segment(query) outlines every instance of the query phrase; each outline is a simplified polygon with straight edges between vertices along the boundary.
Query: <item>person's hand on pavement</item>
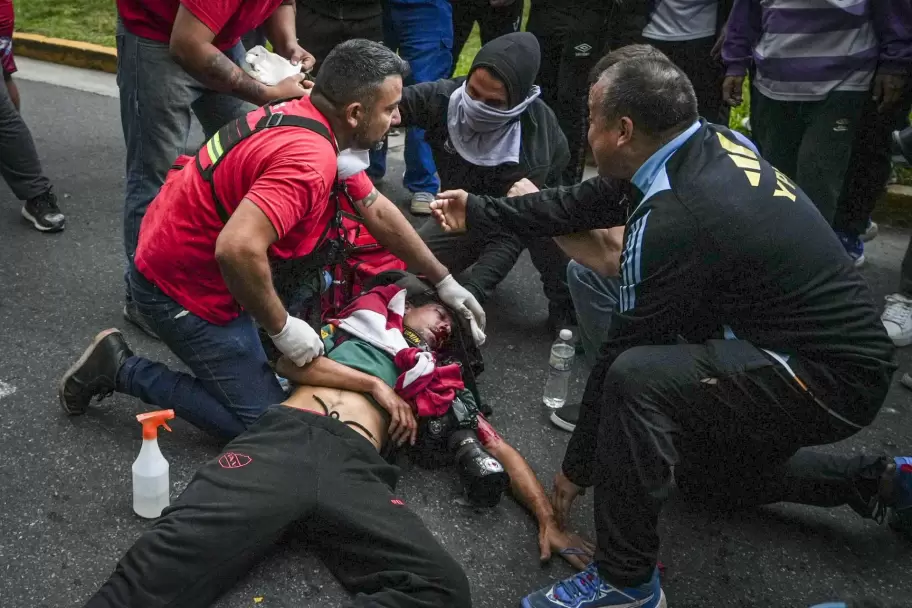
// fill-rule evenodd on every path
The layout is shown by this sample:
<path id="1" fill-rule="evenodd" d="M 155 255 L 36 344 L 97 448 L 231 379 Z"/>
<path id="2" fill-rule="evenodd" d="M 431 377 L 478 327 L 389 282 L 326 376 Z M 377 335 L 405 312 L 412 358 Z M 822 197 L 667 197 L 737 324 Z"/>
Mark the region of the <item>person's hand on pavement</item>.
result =
<path id="1" fill-rule="evenodd" d="M 466 229 L 466 217 L 468 194 L 465 190 L 449 190 L 437 194 L 435 200 L 430 205 L 433 217 L 444 230 L 446 232 L 464 232 Z"/>
<path id="2" fill-rule="evenodd" d="M 722 98 L 724 103 L 730 107 L 735 107 L 740 106 L 743 100 L 742 93 L 743 84 L 745 76 L 725 76 L 722 86 Z"/>
<path id="3" fill-rule="evenodd" d="M 319 334 L 304 321 L 295 317 L 288 315 L 285 325 L 278 334 L 269 336 L 278 350 L 292 361 L 296 366 L 301 367 L 305 365 L 315 358 L 321 356 L 324 351 L 324 346 Z"/>
<path id="4" fill-rule="evenodd" d="M 280 99 L 299 98 L 309 94 L 309 89 L 313 88 L 313 82 L 306 80 L 305 74 L 301 73 L 286 77 L 275 85 L 268 87 L 268 97 L 273 100 Z"/>
<path id="5" fill-rule="evenodd" d="M 539 527 L 540 561 L 544 563 L 550 560 L 555 552 L 572 566 L 580 570 L 585 569 L 592 560 L 595 549 L 595 545 L 575 534 L 569 533 L 563 530 L 557 525 L 556 521 L 551 521 Z"/>
<path id="6" fill-rule="evenodd" d="M 539 192 L 539 189 L 536 185 L 526 178 L 522 178 L 513 184 L 508 191 L 507 197 L 514 197 Z"/>
<path id="7" fill-rule="evenodd" d="M 450 274 L 435 285 L 438 297 L 446 305 L 469 320 L 473 339 L 477 346 L 483 345 L 486 338 L 484 331 L 486 323 L 486 316 L 484 310 L 473 295 L 463 287 Z"/>
<path id="8" fill-rule="evenodd" d="M 875 75 L 873 87 L 873 100 L 878 102 L 878 111 L 883 113 L 893 108 L 900 100 L 905 89 L 906 83 L 906 77 L 898 74 L 882 73 L 879 69 Z"/>
<path id="9" fill-rule="evenodd" d="M 390 438 L 398 447 L 407 441 L 413 446 L 417 437 L 418 424 L 412 409 L 390 386 L 379 380 L 375 388 L 371 391 L 371 395 L 380 407 L 387 411 L 391 417 L 389 429 Z"/>
<path id="10" fill-rule="evenodd" d="M 575 484 L 566 477 L 563 472 L 559 472 L 555 475 L 552 499 L 552 507 L 554 511 L 556 522 L 560 529 L 565 529 L 565 525 L 569 515 L 569 512 L 575 499 L 584 493 L 584 488 Z"/>

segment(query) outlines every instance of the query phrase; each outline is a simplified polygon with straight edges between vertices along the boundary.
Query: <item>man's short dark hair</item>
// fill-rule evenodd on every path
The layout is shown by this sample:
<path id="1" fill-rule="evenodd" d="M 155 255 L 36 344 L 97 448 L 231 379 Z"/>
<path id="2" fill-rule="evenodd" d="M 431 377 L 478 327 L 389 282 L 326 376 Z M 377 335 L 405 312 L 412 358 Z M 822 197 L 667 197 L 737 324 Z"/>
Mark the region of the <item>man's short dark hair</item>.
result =
<path id="1" fill-rule="evenodd" d="M 599 108 L 605 120 L 611 122 L 625 116 L 629 117 L 637 129 L 649 137 L 660 138 L 674 130 L 682 130 L 698 119 L 697 101 L 693 87 L 689 79 L 677 66 L 666 60 L 651 58 L 624 59 L 604 71 L 599 80 L 606 84 Z"/>
<path id="2" fill-rule="evenodd" d="M 336 106 L 343 106 L 356 102 L 368 105 L 373 103 L 377 90 L 387 77 L 398 75 L 404 77 L 408 71 L 408 64 L 395 53 L 381 44 L 364 39 L 352 39 L 335 46 L 323 62 L 316 77 L 312 94 L 322 96 Z"/>
<path id="3" fill-rule="evenodd" d="M 598 81 L 603 72 L 614 65 L 622 61 L 630 59 L 647 58 L 652 58 L 670 61 L 666 55 L 651 45 L 647 44 L 630 44 L 613 50 L 598 60 L 598 61 L 590 72 L 589 81 L 590 86 Z"/>

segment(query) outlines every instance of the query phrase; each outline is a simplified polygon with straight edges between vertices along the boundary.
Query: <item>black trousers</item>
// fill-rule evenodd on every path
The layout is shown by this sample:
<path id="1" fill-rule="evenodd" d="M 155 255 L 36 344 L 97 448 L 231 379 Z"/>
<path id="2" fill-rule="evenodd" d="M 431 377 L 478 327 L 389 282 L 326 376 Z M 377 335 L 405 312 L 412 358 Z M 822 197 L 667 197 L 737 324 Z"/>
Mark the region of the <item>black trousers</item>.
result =
<path id="1" fill-rule="evenodd" d="M 314 56 L 316 63 L 311 73 L 316 76 L 322 63 L 331 50 L 340 43 L 351 39 L 360 38 L 382 43 L 384 40 L 382 14 L 363 19 L 340 19 L 315 11 L 298 1 L 296 9 L 296 31 L 300 45 Z"/>
<path id="2" fill-rule="evenodd" d="M 693 40 L 683 41 L 663 41 L 644 38 L 643 42 L 651 45 L 663 53 L 686 74 L 693 84 L 699 107 L 699 114 L 708 121 L 728 126 L 730 110 L 722 101 L 722 83 L 724 79 L 724 66 L 710 55 L 716 40 L 715 36 Z"/>
<path id="3" fill-rule="evenodd" d="M 30 130 L 11 99 L 6 83 L 0 84 L 0 174 L 15 196 L 23 202 L 43 194 L 51 189 L 51 184 L 43 171 Z"/>
<path id="4" fill-rule="evenodd" d="M 453 4 L 453 26 L 454 38 L 453 47 L 454 67 L 461 53 L 462 49 L 472 30 L 475 23 L 479 24 L 480 36 L 482 45 L 486 44 L 496 38 L 506 34 L 519 31 L 521 24 L 524 4 L 522 0 L 516 0 L 510 5 L 496 8 L 491 6 L 490 0 L 455 0 Z"/>
<path id="5" fill-rule="evenodd" d="M 245 433 L 231 442 L 219 457 L 200 468 L 186 489 L 120 561 L 111 577 L 86 606 L 91 607 L 199 607 L 209 605 L 253 566 L 288 531 L 304 535 L 345 588 L 356 595 L 349 606 L 436 608 L 440 606 L 470 607 L 469 585 L 461 568 L 437 542 L 418 516 L 405 507 L 393 491 L 399 470 L 384 461 L 368 441 L 337 420 L 283 406 L 273 406 Z"/>
<path id="6" fill-rule="evenodd" d="M 717 340 L 705 344 L 636 347 L 622 353 L 596 383 L 590 379 L 574 441 L 580 429 L 597 423 L 596 457 L 590 465 L 594 491 L 598 570 L 613 584 L 634 585 L 647 581 L 654 569 L 658 551 L 657 518 L 674 482 L 682 493 L 719 508 L 740 508 L 783 501 L 827 507 L 849 505 L 861 515 L 870 517 L 886 461 L 878 457 L 862 455 L 836 456 L 801 448 L 844 440 L 859 429 L 837 419 L 811 400 L 772 358 L 746 342 Z M 881 375 L 870 391 L 879 408 L 889 384 Z M 799 362 L 792 359 L 796 372 L 804 378 Z M 586 402 L 595 404 L 597 410 L 587 410 Z M 594 424 L 592 411 L 597 411 L 598 422 Z M 571 468 L 565 458 L 565 473 Z"/>
<path id="7" fill-rule="evenodd" d="M 540 274 L 543 290 L 549 301 L 549 315 L 561 322 L 573 323 L 573 305 L 567 285 L 566 270 L 569 259 L 551 238 L 521 237 L 505 230 L 472 230 L 459 234 L 445 232 L 432 218 L 419 229 L 419 234 L 437 259 L 455 274 L 471 269 L 462 284 L 482 302 L 493 292 L 496 287 L 510 272 L 524 249 L 528 248 L 533 264 Z"/>
<path id="8" fill-rule="evenodd" d="M 604 44 L 606 15 L 583 10 L 576 15 L 568 15 L 561 3 L 542 0 L 532 0 L 527 30 L 535 35 L 541 47 L 541 65 L 538 78 L 542 98 L 555 113 L 569 146 L 570 160 L 562 176 L 562 185 L 572 185 L 582 180 L 586 156 L 588 123 L 587 114 L 587 100 L 590 72 L 599 58 Z M 606 10 L 610 3 L 605 3 Z"/>
<path id="9" fill-rule="evenodd" d="M 767 97 L 754 87 L 751 91 L 751 127 L 766 160 L 793 180 L 809 197 L 827 221 L 832 224 L 849 167 L 855 136 L 865 103 L 869 96 L 868 92 L 834 91 L 821 101 L 781 101 Z"/>
<path id="10" fill-rule="evenodd" d="M 891 171 L 891 156 L 890 149 L 892 132 L 908 127 L 910 109 L 912 109 L 912 87 L 909 88 L 903 98 L 894 109 L 886 112 L 879 112 L 874 99 L 868 99 L 862 112 L 852 150 L 851 159 L 833 223 L 834 229 L 856 237 L 865 232 L 869 218 L 883 193 Z M 908 275 L 904 275 L 912 283 L 912 274 Z"/>

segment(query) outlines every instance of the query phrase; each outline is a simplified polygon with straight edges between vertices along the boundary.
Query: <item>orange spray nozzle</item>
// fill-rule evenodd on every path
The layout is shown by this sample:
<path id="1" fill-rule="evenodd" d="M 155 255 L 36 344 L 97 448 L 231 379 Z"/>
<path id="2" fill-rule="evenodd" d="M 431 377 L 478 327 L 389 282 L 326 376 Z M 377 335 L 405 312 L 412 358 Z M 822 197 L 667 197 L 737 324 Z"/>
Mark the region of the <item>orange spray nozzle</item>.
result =
<path id="1" fill-rule="evenodd" d="M 143 430 L 143 439 L 157 439 L 158 426 L 162 426 L 169 431 L 173 430 L 168 425 L 166 421 L 175 418 L 174 410 L 169 409 L 167 410 L 161 410 L 144 413 L 136 416 L 137 420 L 142 424 Z"/>

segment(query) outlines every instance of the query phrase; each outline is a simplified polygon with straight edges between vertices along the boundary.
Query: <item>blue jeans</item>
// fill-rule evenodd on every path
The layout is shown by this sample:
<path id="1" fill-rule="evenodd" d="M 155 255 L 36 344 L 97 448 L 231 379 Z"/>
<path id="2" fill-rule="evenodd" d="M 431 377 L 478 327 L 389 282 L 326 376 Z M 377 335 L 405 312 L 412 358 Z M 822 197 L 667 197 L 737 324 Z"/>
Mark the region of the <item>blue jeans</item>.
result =
<path id="1" fill-rule="evenodd" d="M 185 152 L 191 123 L 191 109 L 201 123 L 207 139 L 226 123 L 251 111 L 255 106 L 232 96 L 218 93 L 204 87 L 171 59 L 168 44 L 131 35 L 119 23 L 117 37 L 117 79 L 120 95 L 122 129 L 126 146 L 126 175 L 123 236 L 128 272 L 135 253 L 142 219 L 148 206 L 158 193 L 171 166 L 177 157 Z M 240 65 L 244 60 L 244 49 L 240 43 L 226 52 L 227 56 Z M 128 295 L 130 280 L 125 275 Z"/>
<path id="2" fill-rule="evenodd" d="M 449 0 L 391 0 L 385 4 L 384 23 L 385 44 L 410 63 L 411 72 L 405 81 L 406 85 L 432 81 L 450 77 L 453 61 L 452 51 L 453 41 L 452 8 Z M 405 145 L 405 159 L 406 169 L 403 181 L 404 186 L 412 192 L 428 192 L 436 194 L 440 187 L 431 148 L 424 140 L 424 130 L 410 126 L 407 131 Z M 367 172 L 375 180 L 386 173 L 387 145 L 384 141 L 383 150 L 371 150 L 371 165 Z"/>
<path id="3" fill-rule="evenodd" d="M 576 313 L 581 342 L 583 346 L 586 363 L 591 367 L 595 365 L 600 348 L 607 338 L 611 320 L 616 310 L 619 297 L 619 278 L 605 278 L 583 265 L 571 260 L 567 268 L 567 283 Z"/>
<path id="4" fill-rule="evenodd" d="M 135 397 L 155 406 L 174 409 L 177 415 L 212 435 L 227 440 L 241 433 L 269 407 L 284 400 L 286 396 L 269 365 L 254 323 L 250 316 L 244 313 L 229 324 L 221 326 L 210 323 L 186 310 L 133 269 L 129 276 L 131 292 L 138 309 L 167 346 L 191 371 L 193 375 L 172 370 L 162 363 L 135 356 L 129 358 L 118 373 L 117 390 Z"/>

